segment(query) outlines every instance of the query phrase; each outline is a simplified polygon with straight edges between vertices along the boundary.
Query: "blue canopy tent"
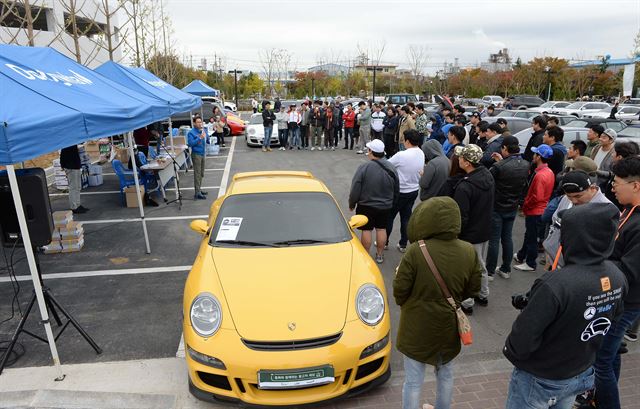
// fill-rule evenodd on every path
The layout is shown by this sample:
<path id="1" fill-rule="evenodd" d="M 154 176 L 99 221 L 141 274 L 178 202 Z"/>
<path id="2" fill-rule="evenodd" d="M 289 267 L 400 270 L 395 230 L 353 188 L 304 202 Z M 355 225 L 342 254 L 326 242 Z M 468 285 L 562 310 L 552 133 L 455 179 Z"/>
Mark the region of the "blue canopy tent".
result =
<path id="1" fill-rule="evenodd" d="M 195 95 L 200 96 L 219 96 L 220 92 L 200 80 L 194 80 L 189 84 L 182 89 L 182 91 Z"/>
<path id="2" fill-rule="evenodd" d="M 128 132 L 130 156 L 134 157 L 130 131 L 170 116 L 170 110 L 168 104 L 126 88 L 75 62 L 50 48 L 0 45 L 0 165 L 6 166 L 23 242 L 42 319 L 55 366 L 62 377 L 59 359 L 47 312 L 18 185 L 14 164 L 69 146 L 100 137 Z M 138 200 L 147 251 L 150 251 L 142 203 Z M 133 160 L 135 184 L 139 184 Z"/>

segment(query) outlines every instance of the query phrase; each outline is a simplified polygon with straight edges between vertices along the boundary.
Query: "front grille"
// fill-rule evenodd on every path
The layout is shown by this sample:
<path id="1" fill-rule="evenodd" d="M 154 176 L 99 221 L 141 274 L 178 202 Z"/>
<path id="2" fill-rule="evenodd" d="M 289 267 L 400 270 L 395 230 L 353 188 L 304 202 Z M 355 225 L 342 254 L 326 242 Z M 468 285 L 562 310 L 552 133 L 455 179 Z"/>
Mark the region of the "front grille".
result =
<path id="1" fill-rule="evenodd" d="M 197 374 L 202 381 L 206 384 L 215 388 L 231 391 L 232 389 L 227 377 L 225 376 L 219 375 L 203 372 L 198 371 Z"/>
<path id="2" fill-rule="evenodd" d="M 288 341 L 251 341 L 243 339 L 241 340 L 249 349 L 260 351 L 285 351 L 309 349 L 325 347 L 336 343 L 341 338 L 342 332 L 334 335 L 326 337 L 302 340 Z"/>
<path id="3" fill-rule="evenodd" d="M 356 381 L 372 374 L 380 368 L 383 362 L 384 356 L 373 361 L 364 364 L 358 367 L 355 379 Z"/>

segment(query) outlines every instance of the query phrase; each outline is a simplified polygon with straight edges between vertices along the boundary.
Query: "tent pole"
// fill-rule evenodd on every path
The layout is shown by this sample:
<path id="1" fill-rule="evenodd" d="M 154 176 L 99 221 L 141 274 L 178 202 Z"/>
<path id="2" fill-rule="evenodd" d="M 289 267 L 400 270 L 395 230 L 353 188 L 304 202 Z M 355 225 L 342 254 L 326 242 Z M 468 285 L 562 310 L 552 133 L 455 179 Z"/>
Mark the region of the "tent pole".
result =
<path id="1" fill-rule="evenodd" d="M 179 200 L 180 194 L 179 195 L 178 182 L 178 170 L 174 163 L 175 176 L 174 174 L 174 183 L 176 194 L 176 200 Z M 172 121 L 170 117 L 169 118 L 169 130 L 171 146 L 172 155 L 175 157 L 175 152 L 172 133 Z"/>
<path id="2" fill-rule="evenodd" d="M 129 153 L 131 160 L 132 164 L 132 168 L 136 189 L 139 189 L 138 170 L 134 154 L 133 146 L 132 131 L 127 133 L 128 137 L 129 149 Z M 147 229 L 142 200 L 138 192 L 136 192 L 136 196 L 141 217 L 144 235 L 146 248 L 146 253 L 150 254 L 151 252 Z"/>
<path id="3" fill-rule="evenodd" d="M 170 116 L 168 120 L 169 128 L 169 136 L 171 149 L 173 152 L 174 148 L 174 144 L 172 128 L 172 120 Z M 158 150 L 159 152 L 159 149 Z"/>
<path id="4" fill-rule="evenodd" d="M 7 170 L 14 203 L 28 263 L 38 305 L 44 326 L 47 340 L 57 374 L 56 380 L 63 380 L 64 378 L 56 345 L 50 322 L 42 288 L 38 272 L 32 245 L 21 198 L 14 165 L 6 165 Z"/>

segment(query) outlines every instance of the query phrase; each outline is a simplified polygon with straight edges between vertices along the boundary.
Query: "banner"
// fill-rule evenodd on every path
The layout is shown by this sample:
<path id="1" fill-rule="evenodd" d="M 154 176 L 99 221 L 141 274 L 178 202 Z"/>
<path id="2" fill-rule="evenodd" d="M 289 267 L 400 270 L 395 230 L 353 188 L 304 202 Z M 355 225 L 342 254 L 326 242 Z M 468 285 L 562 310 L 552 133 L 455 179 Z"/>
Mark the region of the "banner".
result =
<path id="1" fill-rule="evenodd" d="M 623 83 L 623 96 L 632 96 L 633 85 L 634 81 L 635 68 L 635 64 L 628 64 L 624 66 Z"/>

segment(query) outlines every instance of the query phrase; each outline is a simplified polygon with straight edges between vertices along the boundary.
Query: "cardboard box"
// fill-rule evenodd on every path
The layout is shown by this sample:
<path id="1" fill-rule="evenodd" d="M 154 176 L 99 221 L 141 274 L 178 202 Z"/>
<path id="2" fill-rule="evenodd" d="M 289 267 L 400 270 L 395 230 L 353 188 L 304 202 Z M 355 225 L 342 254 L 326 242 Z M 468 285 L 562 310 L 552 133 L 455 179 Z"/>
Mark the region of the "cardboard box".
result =
<path id="1" fill-rule="evenodd" d="M 174 136 L 173 139 L 173 145 L 176 146 L 187 145 L 185 136 Z M 171 140 L 170 138 L 166 138 L 164 142 L 168 149 L 171 145 Z"/>
<path id="2" fill-rule="evenodd" d="M 84 240 L 82 237 L 81 239 L 72 241 L 63 241 L 62 244 L 62 253 L 75 252 L 79 251 L 83 248 L 84 244 Z"/>
<path id="3" fill-rule="evenodd" d="M 94 186 L 99 186 L 103 184 L 103 175 L 101 174 L 92 175 L 90 174 L 88 178 L 88 179 L 89 186 L 96 187 Z"/>
<path id="4" fill-rule="evenodd" d="M 68 240 L 79 239 L 83 235 L 84 231 L 82 223 L 72 221 L 65 227 L 57 228 L 54 233 L 55 238 L 61 240 Z"/>
<path id="5" fill-rule="evenodd" d="M 99 152 L 100 147 L 97 141 L 88 141 L 84 143 L 84 148 L 87 153 L 96 152 L 100 153 Z"/>
<path id="6" fill-rule="evenodd" d="M 132 208 L 138 207 L 138 203 L 136 197 L 136 193 L 135 186 L 129 186 L 124 189 L 126 200 L 126 206 Z M 141 202 L 144 203 L 144 197 L 145 189 L 143 185 L 139 185 L 139 193 Z"/>
<path id="7" fill-rule="evenodd" d="M 119 147 L 116 150 L 116 154 L 115 159 L 120 160 L 123 164 L 123 165 L 126 169 L 129 159 L 129 153 L 127 148 Z"/>
<path id="8" fill-rule="evenodd" d="M 59 211 L 53 212 L 52 216 L 53 216 L 54 225 L 56 228 L 61 227 L 66 227 L 72 220 L 73 222 L 73 214 L 71 210 L 67 210 L 69 211 Z"/>
<path id="9" fill-rule="evenodd" d="M 43 246 L 44 253 L 47 254 L 54 254 L 62 252 L 62 247 L 59 242 L 51 242 L 50 244 Z"/>

